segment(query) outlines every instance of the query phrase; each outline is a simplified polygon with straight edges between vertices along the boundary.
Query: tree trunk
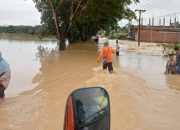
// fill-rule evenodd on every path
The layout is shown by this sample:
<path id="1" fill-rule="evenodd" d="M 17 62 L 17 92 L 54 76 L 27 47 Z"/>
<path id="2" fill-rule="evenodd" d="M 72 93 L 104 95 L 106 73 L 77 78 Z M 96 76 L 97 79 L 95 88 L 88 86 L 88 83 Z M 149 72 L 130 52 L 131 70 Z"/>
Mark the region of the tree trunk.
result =
<path id="1" fill-rule="evenodd" d="M 61 36 L 59 40 L 59 51 L 62 51 L 66 49 L 65 39 L 67 39 L 63 36 Z"/>
<path id="2" fill-rule="evenodd" d="M 52 10 L 53 15 L 53 19 L 55 24 L 57 35 L 58 39 L 60 36 L 60 31 L 58 23 L 57 14 L 56 10 L 55 9 L 51 0 L 48 0 Z"/>

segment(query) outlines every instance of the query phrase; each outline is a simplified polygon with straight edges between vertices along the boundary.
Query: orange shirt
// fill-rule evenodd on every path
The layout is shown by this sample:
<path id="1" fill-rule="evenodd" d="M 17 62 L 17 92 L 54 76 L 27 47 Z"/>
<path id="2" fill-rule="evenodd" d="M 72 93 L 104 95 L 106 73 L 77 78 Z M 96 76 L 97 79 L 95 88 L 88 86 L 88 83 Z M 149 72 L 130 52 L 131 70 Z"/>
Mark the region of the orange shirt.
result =
<path id="1" fill-rule="evenodd" d="M 101 61 L 99 60 L 102 59 L 105 55 L 107 59 L 107 62 L 112 62 L 112 53 L 115 53 L 115 51 L 112 47 L 106 46 L 104 47 L 103 48 L 101 52 L 100 51 L 97 61 Z"/>

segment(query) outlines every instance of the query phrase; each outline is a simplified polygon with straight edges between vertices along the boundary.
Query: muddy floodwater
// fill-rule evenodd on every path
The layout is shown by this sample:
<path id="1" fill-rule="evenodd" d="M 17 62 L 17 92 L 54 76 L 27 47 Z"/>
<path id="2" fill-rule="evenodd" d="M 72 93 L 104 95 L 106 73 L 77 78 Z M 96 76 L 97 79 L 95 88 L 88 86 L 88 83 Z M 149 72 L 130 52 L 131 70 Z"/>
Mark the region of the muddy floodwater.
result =
<path id="1" fill-rule="evenodd" d="M 164 75 L 164 70 L 167 59 L 161 56 L 155 56 L 148 54 L 141 54 L 134 52 L 129 52 L 121 51 L 119 57 L 113 56 L 114 74 L 108 74 L 108 72 L 103 72 L 101 68 L 101 64 L 97 64 L 96 59 L 97 59 L 98 51 L 102 46 L 94 43 L 80 44 L 74 44 L 68 47 L 67 51 L 60 52 L 56 51 L 56 42 L 52 41 L 36 41 L 0 40 L 0 51 L 2 52 L 3 56 L 10 64 L 12 72 L 12 77 L 11 82 L 6 92 L 6 98 L 0 101 L 0 130 L 63 130 L 64 115 L 66 100 L 69 94 L 74 90 L 78 88 L 92 86 L 100 86 L 105 88 L 109 92 L 111 107 L 111 130 L 180 130 L 180 76 L 174 75 Z"/>

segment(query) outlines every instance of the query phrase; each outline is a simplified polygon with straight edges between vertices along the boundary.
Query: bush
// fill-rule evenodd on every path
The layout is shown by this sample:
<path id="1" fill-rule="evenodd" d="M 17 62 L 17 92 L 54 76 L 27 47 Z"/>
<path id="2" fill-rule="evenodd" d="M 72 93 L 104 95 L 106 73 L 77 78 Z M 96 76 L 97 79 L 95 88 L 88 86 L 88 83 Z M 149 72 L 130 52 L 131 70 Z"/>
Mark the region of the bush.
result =
<path id="1" fill-rule="evenodd" d="M 174 45 L 174 48 L 177 47 L 180 49 L 180 43 L 178 43 Z"/>
<path id="2" fill-rule="evenodd" d="M 176 47 L 180 48 L 180 43 L 174 43 L 170 44 L 166 44 L 165 47 L 165 48 L 174 49 Z"/>
<path id="3" fill-rule="evenodd" d="M 116 39 L 118 38 L 114 35 L 110 35 L 106 36 L 108 39 Z"/>

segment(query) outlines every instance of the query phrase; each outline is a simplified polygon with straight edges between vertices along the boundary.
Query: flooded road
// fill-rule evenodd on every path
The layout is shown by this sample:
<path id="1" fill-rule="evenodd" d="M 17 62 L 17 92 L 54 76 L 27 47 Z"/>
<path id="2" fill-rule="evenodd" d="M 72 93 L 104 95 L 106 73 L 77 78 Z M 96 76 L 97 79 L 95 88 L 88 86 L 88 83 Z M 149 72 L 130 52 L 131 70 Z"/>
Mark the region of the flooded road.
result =
<path id="1" fill-rule="evenodd" d="M 180 120 L 180 83 L 179 76 L 170 75 L 166 76 L 163 74 L 166 60 L 159 56 L 152 56 L 126 52 L 121 52 L 119 57 L 113 57 L 115 73 L 113 74 L 109 74 L 101 70 L 101 65 L 96 63 L 98 52 L 98 47 L 95 43 L 81 44 L 75 44 L 71 46 L 64 52 L 58 52 L 55 50 L 56 44 L 55 42 L 26 41 L 0 40 L 0 48 L 5 58 L 10 63 L 12 71 L 12 79 L 6 93 L 6 99 L 0 105 L 0 130 L 62 130 L 63 126 L 64 114 L 66 99 L 71 92 L 76 88 L 92 86 L 102 86 L 109 92 L 111 104 L 111 130 L 179 130 L 180 126 L 179 122 Z"/>
<path id="2" fill-rule="evenodd" d="M 7 90 L 7 97 L 18 96 L 16 95 L 20 93 L 23 91 L 31 89 L 35 87 L 36 85 L 37 84 L 33 84 L 32 81 L 33 77 L 39 72 L 39 69 L 41 65 L 40 61 L 37 58 L 37 47 L 41 45 L 43 43 L 39 41 L 30 41 L 10 40 L 0 40 L 0 50 L 2 53 L 4 58 L 8 61 L 11 66 L 12 72 L 12 78 L 10 84 L 10 89 Z M 44 42 L 43 45 L 46 49 L 46 47 L 50 47 L 54 48 L 56 44 L 52 44 L 52 42 Z"/>
<path id="3" fill-rule="evenodd" d="M 148 55 L 144 54 L 139 54 L 135 52 L 121 52 L 121 59 L 120 64 L 121 62 L 121 67 L 125 70 L 130 71 L 137 75 L 142 77 L 151 88 L 153 83 L 154 84 L 153 87 L 157 87 L 158 88 L 162 87 L 163 88 L 167 86 L 166 84 L 165 75 L 164 75 L 166 63 L 167 59 L 165 57 L 159 56 Z"/>

